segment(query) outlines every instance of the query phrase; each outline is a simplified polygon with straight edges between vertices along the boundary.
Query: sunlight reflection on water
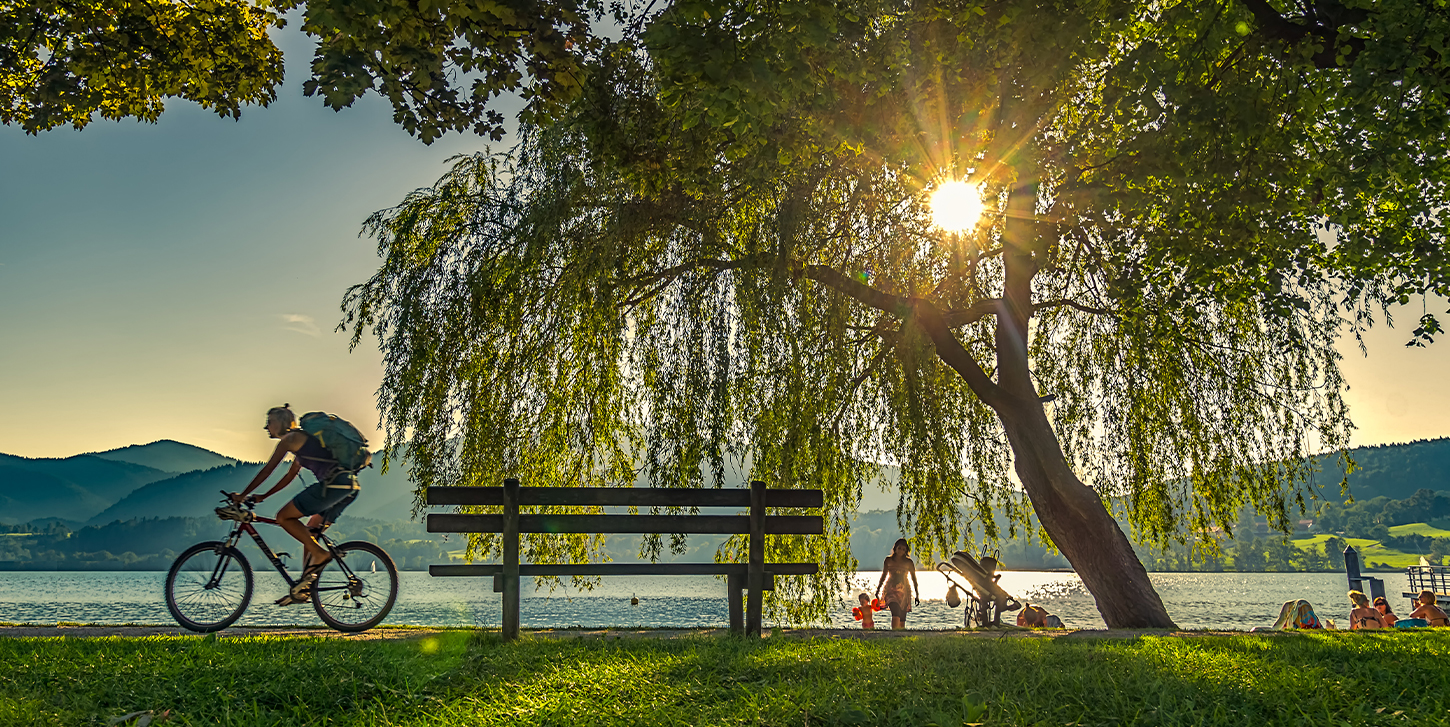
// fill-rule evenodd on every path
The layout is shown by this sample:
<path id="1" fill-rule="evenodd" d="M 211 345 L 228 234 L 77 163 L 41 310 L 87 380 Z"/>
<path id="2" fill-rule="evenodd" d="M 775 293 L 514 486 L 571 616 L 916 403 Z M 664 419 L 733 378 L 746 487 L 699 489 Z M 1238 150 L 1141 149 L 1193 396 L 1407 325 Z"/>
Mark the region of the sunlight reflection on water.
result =
<path id="1" fill-rule="evenodd" d="M 524 627 L 721 627 L 729 624 L 724 582 L 707 576 L 605 578 L 592 592 L 562 589 L 536 592 L 526 584 L 521 604 Z M 1342 621 L 1347 613 L 1345 576 L 1337 573 L 1155 573 L 1150 575 L 1171 616 L 1184 628 L 1244 629 L 1271 624 L 1283 601 L 1304 598 L 1314 604 L 1322 616 Z M 172 624 L 161 597 L 164 572 L 0 572 L 0 622 L 54 623 L 58 622 Z M 434 578 L 422 572 L 400 573 L 400 596 L 386 623 L 443 626 L 498 626 L 500 618 L 499 600 L 487 578 Z M 1041 604 L 1072 628 L 1104 628 L 1092 599 L 1075 573 L 1005 572 L 1000 582 L 1006 591 L 1022 600 Z M 321 624 L 309 606 L 277 607 L 271 601 L 285 592 L 281 579 L 271 572 L 257 572 L 253 600 L 240 625 Z M 964 611 L 945 605 L 946 579 L 935 571 L 918 572 L 922 602 L 908 617 L 908 627 L 940 629 L 961 626 Z M 1404 573 L 1379 574 L 1394 607 L 1404 608 L 1400 594 L 1407 586 Z M 831 614 L 833 627 L 854 627 L 850 611 L 858 591 L 851 590 Z M 852 580 L 863 590 L 873 590 L 880 572 L 861 571 Z M 629 605 L 635 595 L 641 600 L 638 606 Z"/>

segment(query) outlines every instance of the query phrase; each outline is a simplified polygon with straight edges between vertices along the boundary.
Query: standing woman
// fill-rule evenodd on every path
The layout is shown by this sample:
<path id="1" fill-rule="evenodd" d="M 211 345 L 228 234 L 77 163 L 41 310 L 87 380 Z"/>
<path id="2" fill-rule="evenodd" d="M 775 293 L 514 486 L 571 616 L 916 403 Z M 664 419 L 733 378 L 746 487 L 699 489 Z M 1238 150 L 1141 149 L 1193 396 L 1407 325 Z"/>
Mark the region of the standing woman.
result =
<path id="1" fill-rule="evenodd" d="M 885 602 L 892 614 L 891 629 L 904 629 L 906 614 L 912 610 L 913 603 L 919 604 L 919 599 L 913 596 L 920 591 L 915 574 L 915 564 L 909 556 L 909 543 L 904 539 L 898 539 L 894 545 L 892 554 L 883 560 L 882 575 L 876 590 L 876 597 L 881 597 L 884 582 L 885 590 Z M 907 583 L 908 573 L 911 583 Z"/>

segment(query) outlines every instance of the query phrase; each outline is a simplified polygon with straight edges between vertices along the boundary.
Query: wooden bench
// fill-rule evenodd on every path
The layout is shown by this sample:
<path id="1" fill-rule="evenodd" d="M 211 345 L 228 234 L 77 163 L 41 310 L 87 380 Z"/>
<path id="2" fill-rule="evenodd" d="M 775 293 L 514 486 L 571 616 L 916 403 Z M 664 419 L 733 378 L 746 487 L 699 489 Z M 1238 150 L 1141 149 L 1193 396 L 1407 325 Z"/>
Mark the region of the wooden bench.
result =
<path id="1" fill-rule="evenodd" d="M 757 480 L 747 489 L 521 487 L 517 480 L 507 479 L 502 487 L 431 487 L 426 494 L 427 505 L 502 506 L 502 514 L 429 514 L 426 528 L 433 533 L 500 533 L 503 541 L 502 564 L 431 565 L 429 571 L 432 576 L 493 576 L 495 592 L 502 593 L 502 635 L 507 640 L 518 638 L 520 623 L 520 580 L 521 576 L 726 575 L 732 632 L 759 635 L 761 631 L 763 590 L 773 590 L 775 575 L 807 575 L 819 572 L 816 563 L 765 563 L 764 536 L 774 534 L 823 534 L 821 515 L 766 515 L 767 507 L 818 508 L 823 506 L 822 490 L 771 490 Z M 519 535 L 523 533 L 574 534 L 650 534 L 657 533 L 749 535 L 748 563 L 623 563 L 519 564 Z M 746 515 L 520 514 L 520 508 L 542 506 L 725 507 L 749 509 Z M 745 609 L 741 614 L 741 590 L 745 590 Z"/>

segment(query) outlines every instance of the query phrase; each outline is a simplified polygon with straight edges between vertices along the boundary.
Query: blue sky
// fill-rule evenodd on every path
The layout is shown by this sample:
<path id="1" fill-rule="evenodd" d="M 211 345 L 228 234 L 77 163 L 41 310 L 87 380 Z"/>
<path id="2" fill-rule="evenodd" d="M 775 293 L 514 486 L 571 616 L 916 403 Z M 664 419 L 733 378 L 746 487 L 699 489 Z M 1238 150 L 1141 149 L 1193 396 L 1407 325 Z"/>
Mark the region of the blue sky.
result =
<path id="1" fill-rule="evenodd" d="M 310 52 L 298 35 L 287 35 L 289 81 L 270 108 L 246 108 L 240 121 L 223 119 L 186 102 L 171 102 L 158 124 L 97 121 L 81 132 L 64 128 L 29 137 L 15 127 L 0 127 L 0 412 L 0 452 L 33 456 L 60 456 L 170 438 L 255 460 L 271 450 L 261 428 L 264 409 L 288 401 L 300 410 L 329 409 L 371 428 L 378 423 L 373 397 L 382 373 L 375 344 L 348 354 L 346 336 L 334 332 L 344 289 L 369 277 L 377 262 L 373 241 L 357 237 L 363 219 L 442 175 L 448 156 L 482 150 L 487 140 L 455 134 L 426 147 L 393 124 L 389 106 L 375 98 L 338 113 L 300 94 Z"/>
<path id="2" fill-rule="evenodd" d="M 337 114 L 300 94 L 310 47 L 290 32 L 282 36 L 290 79 L 271 108 L 247 108 L 240 121 L 224 120 L 185 102 L 172 102 L 158 124 L 96 121 L 81 133 L 65 128 L 29 137 L 15 127 L 0 127 L 0 413 L 0 452 L 30 456 L 63 456 L 170 438 L 248 459 L 262 459 L 272 448 L 262 431 L 264 409 L 288 401 L 297 409 L 333 411 L 366 428 L 378 425 L 374 397 L 382 373 L 373 341 L 349 354 L 345 335 L 334 332 L 344 289 L 367 278 L 377 266 L 374 242 L 357 236 L 364 218 L 442 175 L 448 156 L 483 150 L 487 139 L 454 134 L 426 147 L 393 124 L 389 107 L 375 97 Z M 1399 318 L 1410 325 L 1370 332 L 1368 359 L 1349 341 L 1342 347 L 1359 444 L 1450 436 L 1450 394 L 1442 384 L 1450 363 L 1450 339 L 1427 350 L 1402 347 L 1421 307 L 1416 303 Z"/>

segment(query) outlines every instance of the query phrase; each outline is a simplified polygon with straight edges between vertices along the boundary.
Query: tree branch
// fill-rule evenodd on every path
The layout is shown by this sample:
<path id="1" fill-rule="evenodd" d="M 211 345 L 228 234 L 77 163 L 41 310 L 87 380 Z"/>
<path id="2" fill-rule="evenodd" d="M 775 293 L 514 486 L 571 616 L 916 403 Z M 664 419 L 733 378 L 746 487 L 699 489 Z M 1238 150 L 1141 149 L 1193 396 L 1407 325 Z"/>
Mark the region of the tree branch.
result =
<path id="1" fill-rule="evenodd" d="M 987 316 L 997 314 L 1002 302 L 1000 298 L 991 298 L 978 301 L 964 310 L 952 310 L 942 314 L 945 325 L 949 328 L 954 329 L 976 322 Z"/>
<path id="2" fill-rule="evenodd" d="M 1353 62 L 1357 56 L 1365 50 L 1365 41 L 1360 38 L 1350 38 L 1342 45 L 1339 40 L 1339 30 L 1345 26 L 1362 22 L 1369 18 L 1369 11 L 1359 8 L 1349 8 L 1333 0 L 1328 0 L 1311 6 L 1313 10 L 1324 12 L 1310 22 L 1296 22 L 1284 17 L 1266 0 L 1240 0 L 1254 16 L 1268 38 L 1293 45 L 1311 37 L 1322 44 L 1322 49 L 1311 57 L 1315 66 L 1322 69 L 1333 69 L 1342 67 L 1340 60 L 1341 54 L 1346 65 Z"/>
<path id="3" fill-rule="evenodd" d="M 930 337 L 941 360 L 958 373 L 982 402 L 995 409 L 1006 403 L 1007 397 L 1006 392 L 988 376 L 979 363 L 955 336 L 942 313 L 929 301 L 918 298 L 913 300 L 913 322 Z"/>
<path id="4" fill-rule="evenodd" d="M 820 265 L 807 265 L 800 268 L 799 275 L 823 284 L 856 300 L 872 308 L 895 315 L 903 319 L 910 316 L 912 308 L 910 301 L 906 298 L 886 293 L 847 276 L 831 267 Z"/>
<path id="5" fill-rule="evenodd" d="M 1064 298 L 1045 301 L 1034 304 L 1032 307 L 1033 312 L 1045 309 L 1064 306 L 1073 308 L 1082 312 L 1099 315 L 1113 316 L 1114 312 L 1108 309 L 1088 305 L 1069 299 Z"/>
<path id="6" fill-rule="evenodd" d="M 759 253 L 734 260 L 698 259 L 649 274 L 625 279 L 623 285 L 630 288 L 649 287 L 646 291 L 624 301 L 623 306 L 627 308 L 635 306 L 653 297 L 666 288 L 676 279 L 690 271 L 699 268 L 709 268 L 717 272 L 721 272 L 749 267 L 763 266 L 775 258 L 772 254 Z"/>
<path id="7" fill-rule="evenodd" d="M 955 336 L 942 313 L 930 301 L 919 298 L 906 298 L 885 293 L 855 280 L 828 266 L 809 265 L 800 268 L 799 274 L 844 294 L 865 305 L 895 315 L 915 325 L 932 340 L 938 356 L 946 364 L 961 375 L 973 392 L 986 404 L 995 408 L 1005 402 L 1005 394 Z"/>

